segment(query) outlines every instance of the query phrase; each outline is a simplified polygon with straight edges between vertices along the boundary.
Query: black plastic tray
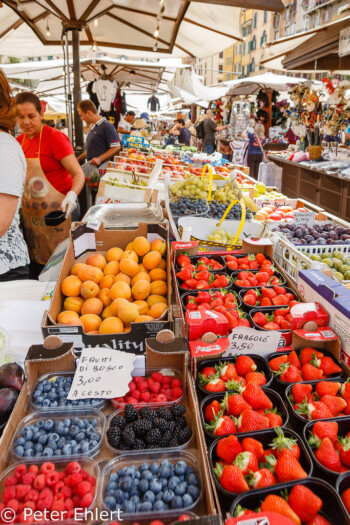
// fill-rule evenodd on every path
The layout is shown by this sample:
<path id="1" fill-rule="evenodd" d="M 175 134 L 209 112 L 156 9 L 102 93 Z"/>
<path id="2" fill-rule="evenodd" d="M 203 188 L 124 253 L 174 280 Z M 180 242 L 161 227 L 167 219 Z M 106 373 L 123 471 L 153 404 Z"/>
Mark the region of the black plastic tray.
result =
<path id="1" fill-rule="evenodd" d="M 249 270 L 235 270 L 231 269 L 228 267 L 226 267 L 226 269 L 227 273 L 231 273 L 243 271 L 250 271 L 253 273 L 257 273 L 261 268 Z M 241 258 L 243 258 L 250 255 L 257 255 L 255 254 L 231 254 L 238 259 Z M 274 261 L 271 258 L 264 254 L 266 259 L 272 262 L 273 265 Z M 225 257 L 224 255 L 225 264 L 227 264 Z"/>
<path id="2" fill-rule="evenodd" d="M 242 290 L 257 289 L 261 288 L 263 286 L 255 286 L 245 287 L 237 286 L 235 283 L 234 278 L 238 276 L 238 274 L 242 271 L 251 271 L 249 270 L 242 270 L 238 271 L 236 270 L 231 273 L 233 285 L 236 290 L 238 291 Z M 271 277 L 277 276 L 280 280 L 281 282 L 277 285 L 284 286 L 286 282 L 286 281 L 285 277 L 277 270 L 275 270 L 273 276 Z M 272 285 L 267 285 L 267 287 L 270 286 L 274 286 Z"/>
<path id="3" fill-rule="evenodd" d="M 275 307 L 273 305 L 260 307 L 262 306 L 251 306 L 246 303 L 243 299 L 243 297 L 246 293 L 248 289 L 241 289 L 241 290 L 238 295 L 241 301 L 242 307 L 248 311 L 255 309 L 263 312 L 267 311 L 273 307 Z M 299 298 L 295 291 L 289 288 L 282 285 L 280 286 L 282 286 L 286 289 L 287 293 L 292 293 L 295 299 L 295 300 L 299 301 Z M 283 308 L 289 305 L 287 304 L 288 305 L 283 305 L 279 306 L 279 308 Z M 265 288 L 269 288 L 273 289 L 273 286 L 268 286 Z M 256 287 L 259 291 L 262 287 Z"/>
<path id="4" fill-rule="evenodd" d="M 195 266 L 202 257 L 207 257 L 208 259 L 212 259 L 218 262 L 223 265 L 223 268 L 222 268 L 218 270 L 207 270 L 214 273 L 221 273 L 227 270 L 226 265 L 225 259 L 223 256 L 215 255 L 210 255 L 210 253 L 206 255 L 205 254 L 194 256 L 189 256 L 191 263 Z M 175 265 L 176 272 L 178 272 L 182 270 L 182 268 L 176 263 L 176 267 Z"/>
<path id="5" fill-rule="evenodd" d="M 336 489 L 341 499 L 343 492 L 349 488 L 350 488 L 350 471 L 344 473 L 339 476 L 336 482 Z M 346 523 L 350 523 L 350 515 L 346 509 L 342 501 L 342 504 L 347 515 L 349 521 Z"/>
<path id="6" fill-rule="evenodd" d="M 202 290 L 196 291 L 198 290 L 190 290 L 192 291 L 187 290 L 186 293 L 181 294 L 181 305 L 183 309 L 184 312 L 186 312 L 186 300 L 187 296 L 191 295 L 196 296 Z M 226 290 L 230 293 L 233 293 L 235 296 L 237 304 L 237 309 L 241 309 L 241 302 L 239 296 L 236 291 Z M 214 292 L 219 290 L 213 290 Z M 207 291 L 209 290 L 205 290 L 203 291 Z M 209 291 L 212 290 L 211 288 Z"/>
<path id="7" fill-rule="evenodd" d="M 185 292 L 211 291 L 209 290 L 217 291 L 221 289 L 219 288 L 206 288 L 199 290 L 190 290 L 183 288 L 181 284 L 183 281 L 177 277 L 176 276 L 178 287 L 182 293 Z M 220 275 L 226 275 L 229 281 L 229 283 L 227 287 L 223 287 L 222 289 L 227 290 L 232 289 L 230 290 L 234 291 L 232 288 L 233 285 L 231 276 L 224 272 L 221 272 Z M 213 272 L 211 273 L 215 274 L 218 272 Z"/>
<path id="8" fill-rule="evenodd" d="M 249 312 L 249 316 L 252 326 L 256 329 L 262 331 L 269 331 L 259 326 L 254 322 L 253 317 L 255 313 L 260 312 L 262 311 L 256 308 L 254 308 Z M 274 306 L 268 308 L 263 312 L 261 313 L 271 313 L 279 309 L 282 309 L 287 307 L 279 306 Z M 279 329 L 281 330 L 276 330 L 276 332 L 285 333 L 290 333 L 292 329 Z"/>

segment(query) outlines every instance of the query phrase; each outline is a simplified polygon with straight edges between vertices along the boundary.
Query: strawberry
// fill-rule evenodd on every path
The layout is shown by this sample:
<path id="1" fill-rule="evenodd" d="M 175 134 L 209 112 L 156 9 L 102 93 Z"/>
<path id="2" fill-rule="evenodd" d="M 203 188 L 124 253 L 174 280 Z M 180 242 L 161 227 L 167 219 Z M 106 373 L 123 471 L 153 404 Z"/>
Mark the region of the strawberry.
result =
<path id="1" fill-rule="evenodd" d="M 226 394 L 221 404 L 222 409 L 223 408 L 227 415 L 232 416 L 238 417 L 245 409 L 251 409 L 251 407 L 240 394 L 234 394 L 230 395 Z"/>
<path id="2" fill-rule="evenodd" d="M 341 383 L 337 382 L 327 381 L 321 381 L 316 384 L 316 391 L 317 395 L 321 398 L 322 396 L 327 395 L 336 396 L 341 386 Z"/>
<path id="3" fill-rule="evenodd" d="M 256 296 L 255 298 L 253 294 L 248 293 L 244 295 L 243 300 L 247 305 L 251 306 L 255 306 L 257 302 Z"/>
<path id="4" fill-rule="evenodd" d="M 316 459 L 325 467 L 335 472 L 341 472 L 341 463 L 338 455 L 331 440 L 327 437 L 322 440 L 316 452 L 314 452 Z"/>
<path id="5" fill-rule="evenodd" d="M 261 386 L 265 384 L 266 384 L 266 379 L 265 375 L 261 372 L 248 372 L 245 377 L 246 381 L 246 384 L 254 383 L 257 384 Z"/>
<path id="6" fill-rule="evenodd" d="M 277 460 L 275 467 L 275 474 L 279 482 L 282 483 L 298 479 L 302 479 L 308 476 L 297 459 L 293 456 L 289 455 L 281 455 Z"/>
<path id="7" fill-rule="evenodd" d="M 219 378 L 215 378 L 210 380 L 209 381 L 204 388 L 208 391 L 211 392 L 222 392 L 226 390 L 226 388 L 225 384 L 223 380 Z"/>
<path id="8" fill-rule="evenodd" d="M 265 297 L 266 297 L 272 300 L 273 299 L 277 296 L 277 294 L 275 290 L 271 288 L 262 287 L 261 290 L 262 296 Z"/>
<path id="9" fill-rule="evenodd" d="M 307 363 L 302 366 L 301 370 L 301 374 L 304 381 L 309 381 L 321 379 L 323 376 L 323 371 L 320 369 L 309 363 Z"/>
<path id="10" fill-rule="evenodd" d="M 213 367 L 204 367 L 200 372 L 199 377 L 204 376 L 205 378 L 209 378 L 212 376 L 216 376 L 216 369 Z"/>
<path id="11" fill-rule="evenodd" d="M 261 307 L 270 306 L 272 306 L 273 305 L 271 299 L 270 299 L 266 297 L 265 297 L 261 299 L 260 305 Z"/>
<path id="12" fill-rule="evenodd" d="M 232 464 L 234 461 L 237 455 L 243 451 L 242 447 L 240 443 L 235 435 L 230 435 L 219 440 L 216 447 L 216 453 L 218 457 L 228 464 Z"/>
<path id="13" fill-rule="evenodd" d="M 243 377 L 250 372 L 255 372 L 257 368 L 257 366 L 254 361 L 253 359 L 246 355 L 241 355 L 239 356 L 238 356 L 235 364 L 236 370 L 238 375 Z"/>
<path id="14" fill-rule="evenodd" d="M 280 379 L 283 381 L 290 383 L 294 383 L 301 382 L 303 379 L 298 368 L 293 365 L 283 364 L 282 364 L 280 368 L 280 372 L 277 372 L 276 375 L 280 374 Z"/>
<path id="15" fill-rule="evenodd" d="M 312 359 L 316 357 L 318 359 L 323 357 L 324 355 L 323 353 L 319 352 L 312 348 L 308 347 L 306 347 L 301 351 L 300 356 L 300 360 L 302 365 L 307 364 L 305 363 L 310 363 Z"/>
<path id="16" fill-rule="evenodd" d="M 294 402 L 297 403 L 301 403 L 304 401 L 305 397 L 307 401 L 312 400 L 311 391 L 312 393 L 312 385 L 306 384 L 302 384 L 298 385 L 294 385 L 291 390 Z"/>
<path id="17" fill-rule="evenodd" d="M 219 376 L 225 383 L 232 380 L 237 378 L 238 374 L 235 367 L 232 363 L 223 363 L 219 368 Z"/>
<path id="18" fill-rule="evenodd" d="M 294 366 L 300 370 L 302 366 L 298 356 L 296 352 L 294 350 L 289 354 L 288 359 L 289 363 Z"/>
<path id="19" fill-rule="evenodd" d="M 271 494 L 266 497 L 261 505 L 261 512 L 273 512 L 281 515 L 287 518 L 297 525 L 301 525 L 301 520 L 288 503 L 280 496 L 273 494 Z"/>
<path id="20" fill-rule="evenodd" d="M 237 467 L 233 465 L 224 466 L 217 462 L 214 471 L 216 476 L 219 480 L 222 488 L 232 493 L 241 493 L 250 489 L 247 483 L 241 470 Z"/>
<path id="21" fill-rule="evenodd" d="M 250 384 L 245 387 L 242 395 L 245 400 L 253 409 L 257 409 L 261 408 L 266 409 L 270 409 L 274 406 L 271 401 L 259 385 L 254 384 Z"/>
<path id="22" fill-rule="evenodd" d="M 266 330 L 280 330 L 280 326 L 274 322 L 268 322 L 262 327 Z"/>
<path id="23" fill-rule="evenodd" d="M 233 418 L 230 416 L 223 415 L 222 411 L 216 415 L 214 419 L 210 424 L 206 424 L 206 428 L 216 436 L 222 436 L 236 433 L 237 430 Z"/>
<path id="24" fill-rule="evenodd" d="M 275 306 L 281 306 L 286 305 L 290 302 L 286 296 L 287 295 L 277 295 L 276 297 L 272 299 L 272 304 Z"/>
<path id="25" fill-rule="evenodd" d="M 243 473 L 244 475 L 249 474 L 249 471 L 255 472 L 258 468 L 258 462 L 257 458 L 254 453 L 248 451 L 244 451 L 237 455 L 234 461 L 234 465 L 238 467 Z"/>
<path id="26" fill-rule="evenodd" d="M 237 428 L 239 432 L 250 432 L 258 430 L 261 430 L 269 428 L 269 422 L 268 418 L 255 412 L 254 410 L 247 409 L 242 412 L 237 421 Z"/>
<path id="27" fill-rule="evenodd" d="M 342 371 L 341 367 L 338 366 L 331 357 L 327 356 L 320 358 L 320 363 L 319 367 L 323 372 L 324 376 L 327 377 L 332 376 L 330 375 L 340 374 Z"/>
<path id="28" fill-rule="evenodd" d="M 269 365 L 272 371 L 274 371 L 278 372 L 281 364 L 284 364 L 288 362 L 288 356 L 285 354 L 282 355 L 277 357 L 269 361 Z"/>
<path id="29" fill-rule="evenodd" d="M 219 401 L 215 400 L 205 407 L 204 416 L 205 420 L 209 422 L 214 420 L 215 416 L 221 411 L 221 407 Z"/>
<path id="30" fill-rule="evenodd" d="M 299 460 L 300 456 L 300 449 L 296 439 L 285 436 L 281 428 L 275 428 L 275 430 L 277 437 L 273 439 L 269 446 L 276 451 L 276 456 L 278 458 L 284 455 L 288 456 L 292 456 Z"/>
<path id="31" fill-rule="evenodd" d="M 342 385 L 340 391 L 341 396 L 346 400 L 350 399 L 350 379 L 346 379 L 348 380 L 343 384 Z"/>
<path id="32" fill-rule="evenodd" d="M 260 327 L 263 327 L 267 322 L 267 320 L 266 315 L 261 312 L 256 312 L 253 317 L 252 320 L 253 318 L 254 323 Z"/>
<path id="33" fill-rule="evenodd" d="M 350 487 L 343 492 L 342 496 L 342 500 L 349 514 L 350 512 Z"/>
<path id="34" fill-rule="evenodd" d="M 281 427 L 283 424 L 283 420 L 281 416 L 277 411 L 277 408 L 276 408 L 269 410 L 265 410 L 266 416 L 268 419 L 270 428 Z"/>
<path id="35" fill-rule="evenodd" d="M 247 481 L 250 487 L 257 489 L 271 486 L 276 484 L 277 480 L 274 474 L 267 468 L 262 468 L 252 473 L 248 476 L 246 476 Z"/>
<path id="36" fill-rule="evenodd" d="M 257 440 L 253 438 L 249 437 L 243 439 L 241 443 L 243 451 L 251 452 L 254 453 L 258 460 L 258 462 L 262 462 L 264 459 L 264 449 L 262 444 Z"/>
<path id="37" fill-rule="evenodd" d="M 303 403 L 297 405 L 296 412 L 301 415 L 305 415 L 309 419 L 319 419 L 330 418 L 334 416 L 325 403 L 320 402 L 315 402 L 309 403 L 304 401 Z"/>
<path id="38" fill-rule="evenodd" d="M 331 412 L 333 416 L 337 416 L 346 408 L 347 404 L 345 400 L 340 397 L 331 395 L 325 395 L 321 397 L 320 401 L 323 403 L 328 407 Z"/>
<path id="39" fill-rule="evenodd" d="M 338 439 L 338 423 L 333 421 L 317 421 L 313 426 L 311 433 L 310 431 L 311 436 L 309 440 L 310 445 L 314 445 L 318 447 L 323 439 L 327 437 L 331 440 L 334 445 Z"/>
<path id="40" fill-rule="evenodd" d="M 307 487 L 304 485 L 295 485 L 290 492 L 288 500 L 289 504 L 294 511 L 298 515 L 302 522 L 306 522 L 316 515 L 322 507 L 323 503 L 321 499 Z"/>
<path id="41" fill-rule="evenodd" d="M 350 468 L 350 438 L 348 437 L 342 437 L 344 438 L 339 438 L 340 447 L 339 452 L 339 456 L 342 463 L 348 468 Z"/>
<path id="42" fill-rule="evenodd" d="M 317 514 L 306 523 L 306 525 L 331 525 L 331 523 L 325 518 L 319 514 Z"/>

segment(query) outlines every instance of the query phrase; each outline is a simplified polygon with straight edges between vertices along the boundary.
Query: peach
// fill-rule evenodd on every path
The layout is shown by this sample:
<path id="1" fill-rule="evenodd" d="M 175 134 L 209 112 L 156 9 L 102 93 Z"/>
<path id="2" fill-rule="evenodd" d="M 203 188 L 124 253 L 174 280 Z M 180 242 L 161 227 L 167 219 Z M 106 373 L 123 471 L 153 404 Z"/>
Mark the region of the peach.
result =
<path id="1" fill-rule="evenodd" d="M 98 330 L 102 322 L 101 318 L 98 315 L 94 314 L 85 314 L 80 317 L 80 321 L 82 322 L 84 329 L 85 332 L 89 332 Z"/>
<path id="2" fill-rule="evenodd" d="M 115 317 L 109 317 L 105 319 L 104 319 L 100 325 L 99 328 L 99 333 L 102 334 L 119 333 L 123 333 L 124 329 L 123 323 L 122 322 L 119 318 Z"/>
<path id="3" fill-rule="evenodd" d="M 131 282 L 131 280 L 129 276 L 121 272 L 114 278 L 114 283 L 120 282 L 124 282 L 130 286 Z"/>
<path id="4" fill-rule="evenodd" d="M 105 307 L 101 315 L 102 319 L 105 319 L 109 317 L 113 317 L 113 314 L 111 309 L 111 305 Z"/>
<path id="5" fill-rule="evenodd" d="M 116 276 L 119 272 L 119 263 L 116 261 L 109 261 L 104 268 L 103 272 L 105 276 L 110 275 Z"/>
<path id="6" fill-rule="evenodd" d="M 159 239 L 154 239 L 151 243 L 151 250 L 160 252 L 161 255 L 164 255 L 166 251 L 166 244 L 163 240 Z"/>
<path id="7" fill-rule="evenodd" d="M 100 280 L 99 285 L 100 289 L 107 288 L 111 288 L 111 287 L 114 283 L 114 275 L 110 274 L 108 275 L 106 275 Z"/>
<path id="8" fill-rule="evenodd" d="M 102 271 L 106 265 L 107 262 L 104 256 L 103 255 L 99 253 L 95 253 L 87 258 L 86 263 L 86 264 L 90 265 L 94 267 L 100 268 Z"/>
<path id="9" fill-rule="evenodd" d="M 133 250 L 125 250 L 122 256 L 121 260 L 126 259 L 131 259 L 138 263 L 138 257 L 137 253 Z"/>
<path id="10" fill-rule="evenodd" d="M 142 300 L 138 300 L 134 301 L 134 304 L 138 306 L 140 315 L 144 315 L 148 313 L 149 307 L 146 301 Z"/>
<path id="11" fill-rule="evenodd" d="M 162 316 L 165 311 L 166 311 L 168 307 L 166 304 L 160 303 L 156 303 L 158 304 L 153 305 L 148 312 L 148 315 L 154 317 L 152 318 L 157 319 Z"/>
<path id="12" fill-rule="evenodd" d="M 142 263 L 147 270 L 151 270 L 157 267 L 159 264 L 161 260 L 161 256 L 160 252 L 156 251 L 149 251 L 143 258 Z"/>
<path id="13" fill-rule="evenodd" d="M 82 284 L 81 280 L 78 276 L 72 275 L 69 276 L 63 279 L 61 286 L 61 290 L 64 295 L 70 297 L 78 297 L 80 294 L 80 288 Z"/>
<path id="14" fill-rule="evenodd" d="M 151 279 L 148 273 L 143 272 L 139 272 L 132 278 L 131 283 L 132 287 L 137 282 L 141 280 L 145 280 L 149 282 L 151 282 Z"/>
<path id="15" fill-rule="evenodd" d="M 156 280 L 156 281 L 151 282 L 151 294 L 153 295 L 157 295 L 166 296 L 167 292 L 167 286 L 165 282 L 160 280 Z"/>
<path id="16" fill-rule="evenodd" d="M 76 312 L 78 314 L 80 313 L 81 309 L 81 307 L 84 301 L 81 297 L 67 297 L 64 302 L 64 310 Z"/>
<path id="17" fill-rule="evenodd" d="M 108 288 L 104 288 L 100 290 L 97 297 L 101 300 L 104 306 L 105 307 L 109 306 L 111 303 L 112 302 L 110 296 L 110 289 Z"/>
<path id="18" fill-rule="evenodd" d="M 78 320 L 79 318 L 79 316 L 77 312 L 71 311 L 63 311 L 59 313 L 57 317 L 57 323 L 62 324 L 69 324 L 66 322 L 70 320 L 70 319 L 74 320 Z"/>
<path id="19" fill-rule="evenodd" d="M 133 303 L 123 303 L 119 305 L 118 312 L 118 316 L 121 321 L 126 324 L 130 324 L 130 323 L 135 321 L 135 320 L 139 315 L 139 310 L 137 306 Z"/>
<path id="20" fill-rule="evenodd" d="M 143 300 L 147 298 L 150 295 L 151 291 L 151 284 L 146 280 L 140 280 L 135 283 L 132 288 L 132 296 L 133 296 L 135 300 Z"/>
<path id="21" fill-rule="evenodd" d="M 84 300 L 97 297 L 98 294 L 100 290 L 99 286 L 93 281 L 86 281 L 82 283 L 80 293 L 81 296 Z"/>
<path id="22" fill-rule="evenodd" d="M 167 275 L 165 270 L 158 268 L 154 268 L 156 269 L 151 270 L 149 274 L 151 281 L 161 280 L 166 282 L 167 280 Z"/>
<path id="23" fill-rule="evenodd" d="M 124 298 L 120 298 L 122 297 L 115 299 L 110 306 L 110 307 L 112 314 L 112 315 L 117 316 L 119 307 L 121 304 L 126 303 L 127 305 L 128 301 Z"/>
<path id="24" fill-rule="evenodd" d="M 118 298 L 122 298 L 127 299 L 131 298 L 131 290 L 130 286 L 126 283 L 121 281 L 122 282 L 118 282 L 114 283 L 110 290 L 110 296 L 112 300 L 112 301 Z"/>
<path id="25" fill-rule="evenodd" d="M 83 304 L 81 310 L 82 315 L 89 314 L 91 314 L 100 315 L 102 311 L 104 306 L 102 301 L 100 299 L 96 298 L 90 298 L 83 302 Z"/>
<path id="26" fill-rule="evenodd" d="M 115 261 L 119 262 L 122 256 L 124 251 L 121 248 L 117 247 L 113 247 L 108 250 L 106 254 L 106 258 L 108 262 Z"/>
<path id="27" fill-rule="evenodd" d="M 138 256 L 142 257 L 147 254 L 150 250 L 150 242 L 145 237 L 141 236 L 136 238 L 135 238 L 133 242 L 133 249 L 137 254 Z"/>
<path id="28" fill-rule="evenodd" d="M 138 272 L 139 274 L 139 268 L 137 262 L 130 258 L 125 258 L 120 261 L 119 266 L 121 272 L 131 277 L 134 277 Z"/>
<path id="29" fill-rule="evenodd" d="M 150 295 L 147 299 L 146 301 L 149 307 L 150 308 L 156 304 L 161 303 L 168 305 L 167 304 L 167 299 L 164 297 L 160 295 Z"/>

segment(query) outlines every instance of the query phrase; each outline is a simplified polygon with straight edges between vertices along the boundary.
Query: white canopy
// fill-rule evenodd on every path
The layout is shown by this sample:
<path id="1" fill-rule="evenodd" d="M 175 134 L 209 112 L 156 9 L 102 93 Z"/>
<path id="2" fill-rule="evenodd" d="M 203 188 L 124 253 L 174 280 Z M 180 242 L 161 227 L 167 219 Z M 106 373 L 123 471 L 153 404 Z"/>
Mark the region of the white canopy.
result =
<path id="1" fill-rule="evenodd" d="M 308 82 L 306 78 L 300 78 L 289 76 L 276 74 L 269 72 L 259 75 L 258 75 L 242 79 L 237 79 L 223 83 L 226 88 L 226 95 L 253 95 L 258 93 L 263 88 L 267 89 L 268 88 L 278 91 L 288 91 L 289 86 L 304 82 Z"/>

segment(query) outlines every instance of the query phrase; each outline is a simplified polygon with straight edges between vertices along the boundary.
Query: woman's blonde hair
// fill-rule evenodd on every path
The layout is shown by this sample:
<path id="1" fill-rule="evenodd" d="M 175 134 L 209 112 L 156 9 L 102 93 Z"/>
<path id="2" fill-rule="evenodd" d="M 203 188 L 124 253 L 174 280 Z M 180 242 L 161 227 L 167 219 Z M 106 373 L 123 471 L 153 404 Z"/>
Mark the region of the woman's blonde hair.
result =
<path id="1" fill-rule="evenodd" d="M 5 131 L 9 131 L 13 129 L 16 123 L 16 109 L 15 102 L 12 96 L 12 91 L 5 75 L 0 68 L 0 128 Z"/>

